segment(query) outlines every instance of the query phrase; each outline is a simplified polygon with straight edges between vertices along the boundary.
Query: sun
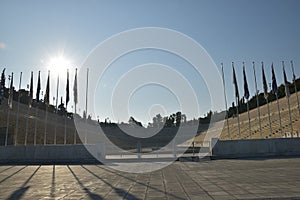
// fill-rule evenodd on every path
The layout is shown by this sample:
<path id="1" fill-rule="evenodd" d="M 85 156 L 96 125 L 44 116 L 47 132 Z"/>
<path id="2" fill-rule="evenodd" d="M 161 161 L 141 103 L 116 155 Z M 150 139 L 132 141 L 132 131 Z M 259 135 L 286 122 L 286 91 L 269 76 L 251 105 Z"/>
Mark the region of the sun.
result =
<path id="1" fill-rule="evenodd" d="M 58 75 L 65 74 L 70 67 L 71 67 L 71 61 L 62 55 L 54 57 L 51 57 L 49 60 L 48 65 L 48 69 L 49 69 L 51 74 L 56 75 Z"/>

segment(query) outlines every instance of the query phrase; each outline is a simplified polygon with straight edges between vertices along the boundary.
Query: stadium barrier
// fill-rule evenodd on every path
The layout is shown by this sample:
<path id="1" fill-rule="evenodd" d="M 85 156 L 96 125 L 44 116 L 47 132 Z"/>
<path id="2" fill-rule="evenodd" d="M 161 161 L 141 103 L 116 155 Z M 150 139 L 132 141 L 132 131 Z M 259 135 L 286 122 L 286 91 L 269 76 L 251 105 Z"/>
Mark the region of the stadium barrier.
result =
<path id="1" fill-rule="evenodd" d="M 285 157 L 290 156 L 300 156 L 300 138 L 282 138 L 266 139 L 238 140 L 219 140 L 216 138 L 212 138 L 211 143 L 216 145 L 211 150 L 213 160 L 214 158 L 243 158 L 260 157 L 281 156 Z"/>

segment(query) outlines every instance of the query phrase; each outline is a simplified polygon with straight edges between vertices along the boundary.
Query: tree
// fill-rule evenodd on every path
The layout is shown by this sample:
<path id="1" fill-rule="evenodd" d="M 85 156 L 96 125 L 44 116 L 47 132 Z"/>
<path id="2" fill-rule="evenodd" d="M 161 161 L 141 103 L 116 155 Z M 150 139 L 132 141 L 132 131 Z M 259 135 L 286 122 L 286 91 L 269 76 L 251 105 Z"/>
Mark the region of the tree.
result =
<path id="1" fill-rule="evenodd" d="M 159 128 L 162 124 L 163 122 L 163 119 L 161 115 L 159 114 L 156 115 L 158 126 L 159 124 Z"/>
<path id="2" fill-rule="evenodd" d="M 181 123 L 182 116 L 181 112 L 177 112 L 176 115 L 176 119 L 175 117 L 176 121 L 176 126 L 179 127 Z"/>
<path id="3" fill-rule="evenodd" d="M 157 119 L 155 115 L 153 118 L 153 124 L 152 122 L 154 128 L 155 127 L 157 126 Z"/>
<path id="4" fill-rule="evenodd" d="M 66 107 L 65 109 L 64 104 L 62 100 L 62 96 L 61 98 L 61 102 L 59 106 L 58 107 L 58 114 L 64 116 L 62 115 L 66 115 Z"/>
<path id="5" fill-rule="evenodd" d="M 139 126 L 142 127 L 142 123 L 134 119 L 135 118 L 131 116 L 129 119 L 128 123 L 131 125 L 135 126 Z"/>
<path id="6" fill-rule="evenodd" d="M 207 119 L 210 120 L 212 116 L 213 112 L 210 110 L 207 114 Z"/>
<path id="7" fill-rule="evenodd" d="M 167 118 L 166 121 L 165 126 L 168 127 L 173 127 L 174 123 L 174 119 L 172 115 L 168 116 L 170 117 L 165 117 Z"/>
<path id="8" fill-rule="evenodd" d="M 84 109 L 83 114 L 83 118 L 86 119 L 86 113 Z"/>
<path id="9" fill-rule="evenodd" d="M 1 75 L 0 90 L 1 94 L 0 95 L 3 96 L 4 96 L 5 82 L 5 69 L 7 68 L 4 68 Z"/>
<path id="10" fill-rule="evenodd" d="M 153 118 L 153 127 L 159 127 L 163 126 L 163 119 L 161 115 L 159 114 L 158 114 L 154 117 Z"/>

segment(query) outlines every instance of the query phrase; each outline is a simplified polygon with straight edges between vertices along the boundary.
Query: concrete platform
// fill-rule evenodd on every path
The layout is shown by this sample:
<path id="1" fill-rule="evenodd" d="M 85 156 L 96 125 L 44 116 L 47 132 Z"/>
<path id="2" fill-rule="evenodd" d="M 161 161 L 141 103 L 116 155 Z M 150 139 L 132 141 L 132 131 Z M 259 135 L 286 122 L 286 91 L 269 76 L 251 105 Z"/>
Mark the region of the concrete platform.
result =
<path id="1" fill-rule="evenodd" d="M 278 199 L 300 199 L 300 158 L 286 158 L 286 159 L 218 160 L 194 162 L 176 162 L 163 169 L 149 173 L 141 174 L 132 174 L 116 171 L 104 165 L 32 165 L 28 166 L 20 165 L 14 166 L 4 165 L 0 166 L 0 199 L 109 199 L 222 199 L 263 199 L 267 198 Z"/>

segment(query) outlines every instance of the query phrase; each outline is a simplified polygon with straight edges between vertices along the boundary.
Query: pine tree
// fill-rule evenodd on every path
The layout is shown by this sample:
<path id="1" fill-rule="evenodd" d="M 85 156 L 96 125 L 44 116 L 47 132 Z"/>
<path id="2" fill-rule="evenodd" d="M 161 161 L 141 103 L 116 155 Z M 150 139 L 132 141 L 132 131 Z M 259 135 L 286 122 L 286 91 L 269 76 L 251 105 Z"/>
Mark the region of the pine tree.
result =
<path id="1" fill-rule="evenodd" d="M 0 86 L 1 92 L 1 96 L 4 96 L 5 82 L 5 72 L 6 68 L 4 68 L 1 75 L 1 81 Z"/>
<path id="2" fill-rule="evenodd" d="M 0 84 L 0 104 L 1 106 L 2 102 L 5 92 L 4 89 L 5 91 L 5 67 L 2 72 Z"/>

